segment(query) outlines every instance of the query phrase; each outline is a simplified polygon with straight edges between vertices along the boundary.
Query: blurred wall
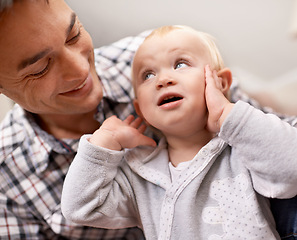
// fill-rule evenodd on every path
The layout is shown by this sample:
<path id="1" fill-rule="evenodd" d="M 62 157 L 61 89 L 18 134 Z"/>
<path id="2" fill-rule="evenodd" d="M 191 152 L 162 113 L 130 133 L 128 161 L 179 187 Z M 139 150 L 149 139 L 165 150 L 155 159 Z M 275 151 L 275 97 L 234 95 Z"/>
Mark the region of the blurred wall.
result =
<path id="1" fill-rule="evenodd" d="M 198 30 L 205 31 L 211 34 L 217 39 L 217 43 L 225 60 L 226 65 L 231 68 L 233 74 L 247 91 L 255 95 L 260 91 L 268 90 L 283 101 L 293 103 L 297 106 L 297 98 L 295 94 L 297 90 L 297 39 L 292 37 L 289 32 L 293 19 L 297 19 L 297 0 L 182 0 L 107 0 L 65 0 L 76 11 L 82 22 L 93 38 L 94 46 L 98 47 L 112 42 L 129 35 L 135 35 L 144 30 L 154 28 L 162 25 L 177 24 L 183 24 L 191 26 Z M 0 114 L 6 111 L 7 101 L 0 98 Z M 294 93 L 290 100 L 283 97 L 287 96 L 287 89 Z M 275 95 L 275 93 L 282 92 L 282 95 Z"/>
<path id="2" fill-rule="evenodd" d="M 0 97 L 0 121 L 4 118 L 5 114 L 10 110 L 13 105 L 12 101 L 5 96 L 1 94 Z"/>
<path id="3" fill-rule="evenodd" d="M 294 13 L 295 0 L 190 0 L 152 0 L 148 1 L 142 0 L 67 0 L 69 4 L 77 13 L 87 29 L 92 36 L 96 47 L 107 44 L 129 35 L 134 35 L 144 30 L 168 24 L 184 24 L 189 25 L 199 30 L 208 32 L 215 37 L 220 48 L 227 65 L 231 67 L 241 68 L 257 76 L 263 80 L 271 81 L 297 68 L 297 39 L 293 39 L 289 34 L 289 30 Z"/>
<path id="4" fill-rule="evenodd" d="M 76 12 L 93 38 L 95 47 L 107 44 L 129 35 L 135 35 L 144 30 L 158 27 L 162 25 L 177 24 L 183 24 L 188 25 L 198 30 L 205 31 L 211 34 L 217 39 L 217 43 L 225 60 L 226 65 L 231 69 L 235 78 L 246 92 L 264 105 L 271 105 L 276 111 L 297 115 L 297 0 L 185 0 L 181 1 L 175 0 L 107 0 L 68 0 L 69 4 Z"/>

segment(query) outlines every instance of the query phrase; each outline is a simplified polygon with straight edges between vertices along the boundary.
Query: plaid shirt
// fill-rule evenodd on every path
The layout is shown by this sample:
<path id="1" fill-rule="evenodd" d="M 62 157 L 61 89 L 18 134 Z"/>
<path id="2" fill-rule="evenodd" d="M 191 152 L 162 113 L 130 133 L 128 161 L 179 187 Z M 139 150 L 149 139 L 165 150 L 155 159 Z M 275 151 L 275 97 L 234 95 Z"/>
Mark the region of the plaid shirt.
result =
<path id="1" fill-rule="evenodd" d="M 0 229 L 0 239 L 46 239 L 50 240 L 61 239 L 143 239 L 142 232 L 138 229 L 105 230 L 79 226 L 68 221 L 61 215 L 60 201 L 64 177 L 77 151 L 78 140 L 57 139 L 42 130 L 35 122 L 33 115 L 23 110 L 17 103 L 12 110 L 5 118 L 0 126 Z M 96 69 L 104 87 L 104 97 L 98 108 L 98 112 L 95 118 L 100 122 L 114 114 L 123 119 L 134 112 L 132 102 L 133 92 L 130 80 L 130 65 L 134 53 L 146 34 L 144 33 L 136 37 L 128 37 L 108 46 L 95 50 Z"/>
<path id="2" fill-rule="evenodd" d="M 78 140 L 65 140 L 57 139 L 42 130 L 36 123 L 32 115 L 22 109 L 19 105 L 15 105 L 13 109 L 6 117 L 0 126 L 0 162 L 1 166 L 0 171 L 0 239 L 86 239 L 143 239 L 141 231 L 137 229 L 108 230 L 91 228 L 76 225 L 66 220 L 61 213 L 60 200 L 64 177 L 77 151 Z M 134 112 L 131 102 L 133 93 L 129 77 L 131 61 L 134 53 L 147 34 L 147 32 L 135 37 L 129 37 L 108 46 L 95 50 L 96 69 L 104 88 L 104 98 L 98 107 L 98 113 L 95 117 L 100 123 L 109 116 L 115 114 L 122 119 Z M 231 91 L 231 98 L 234 102 L 240 99 L 260 108 L 258 104 L 241 92 L 237 86 L 233 85 Z M 297 126 L 297 121 L 294 117 L 283 118 L 292 125 Z M 269 108 L 264 111 L 271 112 Z"/>

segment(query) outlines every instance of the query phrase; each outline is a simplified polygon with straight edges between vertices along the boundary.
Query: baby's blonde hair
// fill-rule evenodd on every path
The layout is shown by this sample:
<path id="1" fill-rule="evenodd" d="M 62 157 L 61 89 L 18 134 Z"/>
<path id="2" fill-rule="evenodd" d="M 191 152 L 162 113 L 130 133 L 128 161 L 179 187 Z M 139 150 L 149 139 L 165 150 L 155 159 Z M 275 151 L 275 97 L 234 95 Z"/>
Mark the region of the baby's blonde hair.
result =
<path id="1" fill-rule="evenodd" d="M 168 26 L 163 26 L 158 28 L 154 30 L 146 37 L 144 41 L 153 37 L 154 36 L 163 36 L 175 30 L 182 29 L 191 31 L 197 35 L 208 49 L 209 52 L 211 57 L 212 63 L 212 68 L 218 71 L 224 68 L 224 62 L 217 46 L 215 42 L 215 38 L 209 34 L 204 32 L 198 31 L 188 26 L 182 25 L 170 25 Z"/>

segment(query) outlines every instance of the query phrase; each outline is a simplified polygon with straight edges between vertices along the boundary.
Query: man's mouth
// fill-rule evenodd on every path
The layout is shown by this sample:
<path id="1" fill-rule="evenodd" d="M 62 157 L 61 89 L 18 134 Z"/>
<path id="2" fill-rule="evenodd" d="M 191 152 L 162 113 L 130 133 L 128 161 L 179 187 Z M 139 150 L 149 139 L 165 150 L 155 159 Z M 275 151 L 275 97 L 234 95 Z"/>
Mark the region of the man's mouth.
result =
<path id="1" fill-rule="evenodd" d="M 80 94 L 84 94 L 90 86 L 86 86 L 89 85 L 91 85 L 87 83 L 91 81 L 89 81 L 89 78 L 86 79 L 86 80 L 77 87 L 73 89 L 66 92 L 61 93 L 62 95 L 67 96 L 72 96 Z"/>
<path id="2" fill-rule="evenodd" d="M 68 94 L 73 93 L 81 89 L 86 85 L 87 81 L 87 78 L 83 83 L 74 89 L 63 93 L 64 94 Z"/>
<path id="3" fill-rule="evenodd" d="M 87 78 L 82 84 L 73 90 L 74 91 L 78 90 L 82 88 L 86 85 L 87 81 Z"/>

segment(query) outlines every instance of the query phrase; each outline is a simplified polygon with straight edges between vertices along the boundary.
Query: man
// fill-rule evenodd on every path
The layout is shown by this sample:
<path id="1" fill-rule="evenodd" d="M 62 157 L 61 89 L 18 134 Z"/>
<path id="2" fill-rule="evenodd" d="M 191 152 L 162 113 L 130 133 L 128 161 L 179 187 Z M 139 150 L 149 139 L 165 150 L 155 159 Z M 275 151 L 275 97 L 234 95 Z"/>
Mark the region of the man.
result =
<path id="1" fill-rule="evenodd" d="M 60 206 L 60 198 L 64 177 L 75 154 L 77 141 L 83 133 L 91 133 L 95 131 L 106 117 L 115 114 L 123 119 L 134 111 L 131 103 L 132 91 L 129 78 L 130 71 L 129 67 L 133 52 L 133 47 L 141 38 L 128 38 L 119 43 L 95 52 L 97 68 L 95 67 L 93 47 L 90 36 L 84 29 L 75 14 L 63 0 L 11 1 L 11 5 L 6 1 L 1 0 L 0 33 L 0 92 L 18 103 L 4 121 L 1 126 L 0 182 L 1 186 L 0 205 L 0 239 L 142 239 L 142 232 L 138 229 L 110 230 L 94 229 L 77 226 L 65 220 L 61 213 Z"/>
<path id="2" fill-rule="evenodd" d="M 64 177 L 76 152 L 79 137 L 85 133 L 92 133 L 98 128 L 105 118 L 115 114 L 122 119 L 134 112 L 131 101 L 133 95 L 129 77 L 131 60 L 135 51 L 143 39 L 142 35 L 132 38 L 126 38 L 112 45 L 93 51 L 92 39 L 84 29 L 76 16 L 63 0 L 24 0 L 20 1 L 0 0 L 0 92 L 13 100 L 17 103 L 1 124 L 0 130 L 0 239 L 142 239 L 142 233 L 137 229 L 111 230 L 94 229 L 75 225 L 62 216 L 60 208 L 60 200 Z M 233 100 L 238 100 L 241 96 L 235 88 Z"/>

